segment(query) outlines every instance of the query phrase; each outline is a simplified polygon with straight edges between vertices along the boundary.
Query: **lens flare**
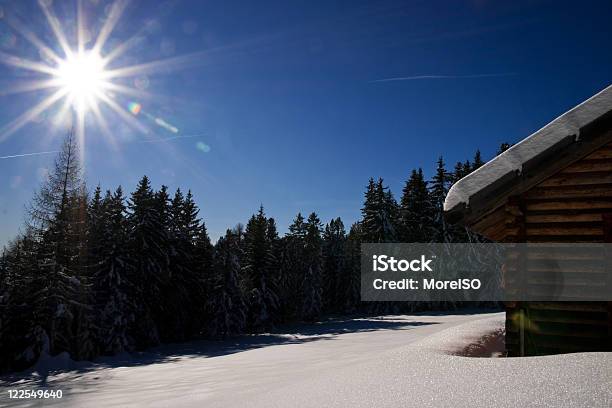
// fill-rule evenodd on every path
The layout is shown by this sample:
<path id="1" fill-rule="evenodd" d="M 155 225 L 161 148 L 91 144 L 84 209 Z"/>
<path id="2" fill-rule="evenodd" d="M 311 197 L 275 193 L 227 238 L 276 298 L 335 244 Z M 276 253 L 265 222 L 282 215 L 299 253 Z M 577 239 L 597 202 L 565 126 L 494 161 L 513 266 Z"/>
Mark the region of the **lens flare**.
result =
<path id="1" fill-rule="evenodd" d="M 196 143 L 196 149 L 204 153 L 206 153 L 210 152 L 211 149 L 210 146 L 205 143 L 201 141 L 200 141 Z"/>
<path id="2" fill-rule="evenodd" d="M 166 130 L 172 133 L 178 133 L 179 129 L 166 121 L 160 117 L 156 117 L 147 112 L 142 109 L 142 105 L 136 102 L 129 102 L 127 106 L 128 110 L 135 116 L 139 115 L 140 113 L 149 120 L 153 123 Z"/>
<path id="3" fill-rule="evenodd" d="M 140 112 L 142 108 L 142 106 L 138 103 L 134 102 L 130 102 L 128 105 L 128 109 L 133 115 L 137 116 Z"/>

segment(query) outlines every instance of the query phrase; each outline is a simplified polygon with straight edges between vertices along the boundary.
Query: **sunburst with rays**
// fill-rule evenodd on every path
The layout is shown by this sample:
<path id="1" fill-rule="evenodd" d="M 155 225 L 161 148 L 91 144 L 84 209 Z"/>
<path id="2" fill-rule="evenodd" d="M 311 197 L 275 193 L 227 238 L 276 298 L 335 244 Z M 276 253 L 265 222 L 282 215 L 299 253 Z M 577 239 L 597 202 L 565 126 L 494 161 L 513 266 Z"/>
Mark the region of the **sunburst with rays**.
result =
<path id="1" fill-rule="evenodd" d="M 165 69 L 186 63 L 198 55 L 193 54 L 135 65 L 110 68 L 110 64 L 123 54 L 134 44 L 136 37 L 123 42 L 113 49 L 103 55 L 103 49 L 130 0 L 117 0 L 112 3 L 108 16 L 91 47 L 86 47 L 86 28 L 84 22 L 82 0 L 76 0 L 76 47 L 71 47 L 59 20 L 53 11 L 51 0 L 38 0 L 38 4 L 44 15 L 53 33 L 57 48 L 61 53 L 56 52 L 24 24 L 15 17 L 5 16 L 5 21 L 17 32 L 38 49 L 39 53 L 43 58 L 38 62 L 0 51 L 0 62 L 17 68 L 36 72 L 44 78 L 16 86 L 12 91 L 16 93 L 43 90 L 48 90 L 48 94 L 31 108 L 0 129 L 0 142 L 25 125 L 31 120 L 57 104 L 61 104 L 57 114 L 60 117 L 74 113 L 76 121 L 76 132 L 79 144 L 83 145 L 85 137 L 85 114 L 91 112 L 100 128 L 105 134 L 109 134 L 107 122 L 100 111 L 100 104 L 104 104 L 129 124 L 145 134 L 150 131 L 120 106 L 114 95 L 118 94 L 143 96 L 146 92 L 118 83 L 119 78 L 134 77 L 164 67 Z"/>

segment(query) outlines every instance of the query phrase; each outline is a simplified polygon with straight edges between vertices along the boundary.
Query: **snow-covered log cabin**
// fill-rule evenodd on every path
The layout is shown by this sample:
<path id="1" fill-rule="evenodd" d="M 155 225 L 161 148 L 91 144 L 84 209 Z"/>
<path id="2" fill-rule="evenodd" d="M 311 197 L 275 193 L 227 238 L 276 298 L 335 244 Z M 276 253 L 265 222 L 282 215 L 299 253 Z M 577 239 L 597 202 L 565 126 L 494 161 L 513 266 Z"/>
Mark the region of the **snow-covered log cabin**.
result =
<path id="1" fill-rule="evenodd" d="M 612 85 L 561 116 L 454 184 L 451 188 L 444 204 L 445 215 L 450 222 L 463 225 L 496 242 L 589 243 L 612 242 Z M 585 351 L 612 351 L 612 302 L 506 302 L 506 346 L 509 356 L 536 355 Z M 592 282 L 605 282 L 612 292 L 612 262 L 608 262 L 608 266 L 594 270 L 586 267 L 576 271 Z"/>

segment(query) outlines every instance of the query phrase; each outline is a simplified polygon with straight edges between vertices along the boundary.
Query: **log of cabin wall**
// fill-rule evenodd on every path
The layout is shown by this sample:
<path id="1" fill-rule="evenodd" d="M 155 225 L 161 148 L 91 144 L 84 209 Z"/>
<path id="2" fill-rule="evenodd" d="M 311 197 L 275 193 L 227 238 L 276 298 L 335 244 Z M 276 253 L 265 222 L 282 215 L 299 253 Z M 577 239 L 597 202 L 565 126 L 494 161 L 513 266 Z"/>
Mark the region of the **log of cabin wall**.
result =
<path id="1" fill-rule="evenodd" d="M 472 228 L 497 242 L 578 243 L 600 243 L 610 239 L 603 221 L 610 222 L 612 211 L 612 143 L 600 148 L 572 164 L 520 195 L 511 197 L 505 204 L 477 222 Z M 511 302 L 506 305 L 506 342 L 509 355 L 532 355 L 579 351 L 612 350 L 612 307 L 610 302 Z M 576 262 L 578 266 L 566 282 L 596 284 L 610 282 L 610 271 L 585 262 Z M 521 320 L 524 324 L 523 343 L 521 347 Z M 506 273 L 510 276 L 513 268 L 509 267 Z M 528 269 L 530 277 L 537 273 Z"/>

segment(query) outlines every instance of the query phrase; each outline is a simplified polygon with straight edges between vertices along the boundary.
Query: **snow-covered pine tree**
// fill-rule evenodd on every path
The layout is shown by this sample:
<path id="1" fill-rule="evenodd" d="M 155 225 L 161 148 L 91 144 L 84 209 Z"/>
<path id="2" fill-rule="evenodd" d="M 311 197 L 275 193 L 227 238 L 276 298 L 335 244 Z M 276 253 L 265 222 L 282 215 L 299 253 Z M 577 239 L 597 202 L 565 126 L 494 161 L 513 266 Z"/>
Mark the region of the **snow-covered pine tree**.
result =
<path id="1" fill-rule="evenodd" d="M 376 196 L 376 185 L 374 178 L 370 177 L 364 196 L 364 204 L 361 210 L 362 216 L 362 224 L 365 226 L 363 230 L 372 231 L 377 231 L 379 228 L 378 214 L 380 205 Z M 363 238 L 367 241 L 376 242 L 376 237 L 370 237 L 370 234 L 365 233 Z"/>
<path id="2" fill-rule="evenodd" d="M 388 188 L 383 185 L 383 179 L 380 177 L 376 183 L 371 177 L 365 195 L 364 205 L 362 209 L 362 236 L 363 242 L 379 243 L 384 242 L 394 242 L 396 239 L 396 224 L 398 216 L 398 208 L 396 202 Z"/>
<path id="3" fill-rule="evenodd" d="M 159 225 L 158 245 L 160 249 L 158 256 L 158 261 L 161 273 L 159 289 L 161 296 L 153 306 L 154 318 L 160 337 L 160 341 L 179 341 L 184 339 L 183 329 L 186 312 L 179 300 L 185 298 L 186 294 L 182 280 L 185 275 L 185 254 L 181 252 L 185 246 L 180 244 L 182 237 L 175 236 L 172 230 L 173 217 L 170 198 L 167 186 L 163 185 L 154 193 L 155 213 L 157 220 L 155 224 Z"/>
<path id="4" fill-rule="evenodd" d="M 32 284 L 38 272 L 36 250 L 38 246 L 31 233 L 27 232 L 12 241 L 5 247 L 3 257 L 3 270 L 1 279 L 0 324 L 0 372 L 11 370 L 21 370 L 33 363 L 43 350 L 48 350 L 48 337 L 40 324 L 39 315 L 45 312 L 44 304 L 39 297 L 40 291 L 33 287 Z"/>
<path id="5" fill-rule="evenodd" d="M 3 246 L 0 256 L 0 346 L 3 346 L 3 338 L 4 330 L 8 318 L 6 310 L 10 294 L 10 281 L 9 276 L 10 272 L 8 259 L 7 248 Z M 2 368 L 2 363 L 0 360 L 0 371 Z"/>
<path id="6" fill-rule="evenodd" d="M 194 263 L 195 270 L 197 270 L 201 273 L 205 273 L 209 274 L 213 265 L 214 247 L 212 244 L 204 221 L 202 221 L 200 225 L 199 231 L 194 241 L 195 252 Z M 201 276 L 200 279 L 206 280 L 207 276 Z"/>
<path id="7" fill-rule="evenodd" d="M 280 307 L 280 298 L 279 281 L 281 274 L 281 255 L 282 245 L 279 237 L 275 219 L 271 217 L 267 218 L 266 234 L 266 238 L 269 248 L 267 254 L 267 258 L 268 284 L 275 295 L 275 301 L 274 320 L 279 322 L 280 318 L 278 311 Z"/>
<path id="8" fill-rule="evenodd" d="M 100 261 L 99 254 L 100 248 L 103 244 L 104 234 L 104 224 L 103 199 L 100 185 L 98 185 L 95 190 L 89 204 L 87 213 L 88 217 L 87 246 L 87 252 L 88 268 L 95 271 L 97 268 Z M 106 196 L 110 195 L 109 191 Z"/>
<path id="9" fill-rule="evenodd" d="M 361 259 L 362 225 L 358 222 L 351 226 L 346 242 L 344 254 L 344 268 L 342 276 L 343 287 L 345 288 L 345 300 L 344 311 L 348 313 L 355 313 L 360 307 L 361 268 Z"/>
<path id="10" fill-rule="evenodd" d="M 186 331 L 187 336 L 200 335 L 204 333 L 210 314 L 208 307 L 208 297 L 212 294 L 213 274 L 213 263 L 214 249 L 212 245 L 204 222 L 199 217 L 199 209 L 194 200 L 190 189 L 183 200 L 183 206 L 181 228 L 190 245 L 187 246 L 188 250 L 186 256 L 188 260 L 186 270 L 188 274 L 186 281 L 187 285 L 187 295 L 190 300 L 188 324 Z"/>
<path id="11" fill-rule="evenodd" d="M 434 176 L 429 184 L 429 188 L 433 205 L 436 210 L 443 208 L 444 201 L 449 188 L 450 180 L 450 175 L 446 170 L 444 161 L 442 156 L 440 156 L 437 162 L 436 172 Z"/>
<path id="12" fill-rule="evenodd" d="M 212 247 L 205 228 L 198 217 L 199 211 L 190 190 L 185 198 L 179 188 L 175 194 L 170 207 L 171 220 L 170 218 L 169 239 L 171 244 L 170 259 L 170 272 L 165 292 L 167 296 L 166 319 L 166 339 L 176 341 L 190 337 L 201 332 L 203 327 L 206 307 L 205 289 L 207 284 L 206 279 L 212 264 Z"/>
<path id="13" fill-rule="evenodd" d="M 199 234 L 195 240 L 194 247 L 193 270 L 199 283 L 197 287 L 198 294 L 196 295 L 194 289 L 191 296 L 196 296 L 192 305 L 195 310 L 191 320 L 192 326 L 190 332 L 193 335 L 204 335 L 209 329 L 209 322 L 212 318 L 213 312 L 210 308 L 210 298 L 214 296 L 215 271 L 214 270 L 214 248 L 211 243 L 204 221 L 201 222 Z"/>
<path id="14" fill-rule="evenodd" d="M 37 268 L 32 280 L 30 289 L 38 293 L 30 307 L 36 311 L 35 320 L 40 329 L 34 330 L 38 333 L 44 333 L 48 341 L 47 347 L 49 352 L 53 354 L 63 351 L 70 351 L 75 334 L 75 327 L 79 327 L 79 322 L 75 320 L 75 314 L 79 314 L 86 306 L 81 303 L 85 297 L 86 285 L 83 268 L 84 237 L 86 218 L 84 209 L 87 201 L 78 155 L 78 151 L 74 133 L 70 132 L 64 142 L 53 167 L 34 198 L 29 208 L 30 218 L 28 228 L 36 244 Z"/>
<path id="15" fill-rule="evenodd" d="M 463 164 L 462 162 L 458 161 L 455 165 L 452 172 L 451 173 L 451 177 L 452 183 L 454 183 L 461 179 L 464 175 L 464 171 Z"/>
<path id="16" fill-rule="evenodd" d="M 130 256 L 134 261 L 134 286 L 130 294 L 137 308 L 135 322 L 131 327 L 130 334 L 134 339 L 137 349 L 159 344 L 159 332 L 154 319 L 156 313 L 160 308 L 159 302 L 163 299 L 162 286 L 164 282 L 164 268 L 167 264 L 167 256 L 165 242 L 165 232 L 158 213 L 158 201 L 147 176 L 143 176 L 136 189 L 131 195 L 128 205 L 128 245 Z"/>
<path id="17" fill-rule="evenodd" d="M 304 258 L 304 242 L 307 231 L 305 220 L 301 213 L 298 213 L 289 227 L 289 231 L 282 240 L 279 261 L 280 267 L 277 284 L 279 295 L 279 301 L 281 314 L 280 319 L 285 320 L 299 319 L 301 311 L 301 286 L 305 261 Z"/>
<path id="18" fill-rule="evenodd" d="M 256 331 L 266 329 L 273 324 L 275 310 L 278 305 L 278 299 L 274 289 L 274 283 L 271 277 L 273 272 L 271 262 L 273 258 L 271 244 L 268 238 L 268 220 L 261 205 L 258 213 L 252 216 L 247 224 L 245 234 L 245 254 L 243 268 L 243 275 L 246 279 L 245 286 L 249 311 L 248 316 L 248 324 L 251 329 Z"/>
<path id="19" fill-rule="evenodd" d="M 305 238 L 307 232 L 306 227 L 305 220 L 301 213 L 298 213 L 292 223 L 289 227 L 289 234 L 290 236 L 302 239 Z"/>
<path id="20" fill-rule="evenodd" d="M 226 235 L 220 238 L 215 246 L 214 263 L 214 277 L 213 290 L 209 299 L 212 316 L 208 332 L 212 335 L 225 337 L 241 333 L 246 325 L 247 308 L 238 282 L 238 275 L 240 271 L 240 248 L 237 231 L 227 230 Z"/>
<path id="21" fill-rule="evenodd" d="M 471 168 L 472 171 L 477 169 L 481 167 L 484 163 L 483 159 L 482 161 L 481 153 L 479 149 L 477 149 L 475 153 L 475 154 Z"/>
<path id="22" fill-rule="evenodd" d="M 497 153 L 496 151 L 496 155 L 499 155 L 509 149 L 512 145 L 506 142 L 504 142 L 500 144 L 500 148 L 499 146 Z"/>
<path id="23" fill-rule="evenodd" d="M 433 222 L 432 226 L 433 230 L 432 242 L 446 242 L 450 240 L 449 232 L 444 218 L 443 209 L 444 202 L 450 186 L 451 176 L 446 169 L 444 161 L 442 156 L 440 156 L 437 162 L 436 172 L 429 185 L 429 189 L 433 212 Z"/>
<path id="24" fill-rule="evenodd" d="M 301 312 L 302 318 L 306 321 L 316 321 L 320 315 L 322 306 L 322 254 L 321 223 L 317 215 L 313 212 L 309 216 L 306 223 L 306 235 L 304 241 L 304 271 L 302 285 L 302 308 Z"/>
<path id="25" fill-rule="evenodd" d="M 10 362 L 10 357 L 4 355 L 5 353 L 9 353 L 12 358 L 14 355 L 9 348 L 13 346 L 10 336 L 10 332 L 7 327 L 11 322 L 10 316 L 8 312 L 8 307 L 12 293 L 11 294 L 10 272 L 7 247 L 3 247 L 0 257 L 0 349 L 5 350 L 2 357 L 0 355 L 0 373 L 8 369 Z"/>
<path id="26" fill-rule="evenodd" d="M 430 242 L 432 234 L 432 224 L 434 216 L 431 199 L 421 167 L 417 170 L 413 170 L 403 189 L 403 192 L 400 204 L 400 212 L 401 238 L 403 242 Z"/>
<path id="27" fill-rule="evenodd" d="M 168 264 L 164 267 L 162 288 L 164 300 L 158 321 L 158 325 L 162 341 L 181 341 L 188 337 L 188 330 L 192 313 L 193 302 L 191 289 L 198 290 L 195 286 L 199 284 L 191 268 L 194 254 L 194 249 L 190 234 L 187 217 L 185 205 L 185 199 L 180 189 L 177 189 L 172 200 L 170 202 L 166 187 L 162 186 L 156 194 L 160 223 L 166 234 L 164 246 Z"/>
<path id="28" fill-rule="evenodd" d="M 135 346 L 129 334 L 129 327 L 135 322 L 137 311 L 132 297 L 140 282 L 134 281 L 134 265 L 128 254 L 128 237 L 127 222 L 125 216 L 126 208 L 122 188 L 118 187 L 113 194 L 109 190 L 98 205 L 96 197 L 100 194 L 97 189 L 90 207 L 90 217 L 89 230 L 90 264 L 97 317 L 97 338 L 100 354 L 111 355 L 132 350 Z"/>
<path id="29" fill-rule="evenodd" d="M 83 183 L 82 190 L 77 197 L 73 197 L 73 213 L 74 227 L 72 235 L 72 245 L 76 250 L 78 263 L 76 267 L 78 287 L 77 298 L 72 302 L 74 319 L 72 343 L 70 347 L 72 358 L 79 360 L 85 360 L 93 358 L 99 354 L 97 347 L 95 313 L 91 305 L 95 303 L 91 289 L 91 282 L 92 278 L 88 267 L 87 256 L 88 252 L 87 241 L 88 219 L 87 215 L 88 207 L 88 196 Z"/>
<path id="30" fill-rule="evenodd" d="M 345 304 L 343 275 L 346 237 L 346 232 L 342 221 L 339 217 L 330 221 L 325 227 L 323 235 L 323 291 L 324 309 L 329 312 L 339 312 Z"/>
<path id="31" fill-rule="evenodd" d="M 469 160 L 467 160 L 463 163 L 462 168 L 463 177 L 464 177 L 472 172 L 473 169 L 472 164 Z"/>
<path id="32" fill-rule="evenodd" d="M 399 209 L 399 205 L 392 192 L 389 187 L 383 187 L 381 179 L 378 188 L 383 190 L 384 200 L 384 205 L 385 213 L 388 214 L 388 225 L 387 227 L 388 231 L 387 235 L 392 242 L 396 241 L 398 237 Z"/>

